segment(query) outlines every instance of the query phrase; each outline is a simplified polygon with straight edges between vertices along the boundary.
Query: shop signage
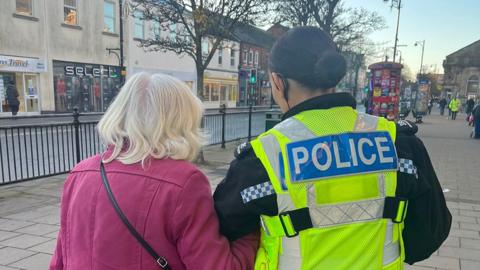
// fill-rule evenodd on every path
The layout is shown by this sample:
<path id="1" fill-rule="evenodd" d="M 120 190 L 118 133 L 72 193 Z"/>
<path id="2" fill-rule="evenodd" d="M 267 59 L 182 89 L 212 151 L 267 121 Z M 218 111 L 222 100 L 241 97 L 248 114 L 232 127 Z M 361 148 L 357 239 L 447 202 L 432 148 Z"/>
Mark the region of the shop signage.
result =
<path id="1" fill-rule="evenodd" d="M 0 71 L 23 72 L 34 72 L 32 73 L 47 72 L 46 66 L 44 61 L 40 59 L 28 58 L 17 57 L 0 55 Z"/>
<path id="2" fill-rule="evenodd" d="M 70 76 L 82 76 L 103 77 L 109 77 L 114 78 L 118 77 L 117 70 L 113 67 L 108 66 L 92 67 L 82 66 L 66 65 L 65 68 L 65 75 Z"/>

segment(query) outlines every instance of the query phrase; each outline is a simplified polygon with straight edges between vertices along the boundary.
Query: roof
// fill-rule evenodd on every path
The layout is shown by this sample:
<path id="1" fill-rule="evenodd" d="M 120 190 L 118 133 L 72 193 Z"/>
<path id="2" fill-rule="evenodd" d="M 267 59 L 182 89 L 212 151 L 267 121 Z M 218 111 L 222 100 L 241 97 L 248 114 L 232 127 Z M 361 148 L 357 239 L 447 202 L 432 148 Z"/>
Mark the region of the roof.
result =
<path id="1" fill-rule="evenodd" d="M 454 52 L 449 55 L 447 55 L 447 59 L 449 57 L 455 57 L 462 56 L 466 54 L 471 54 L 473 53 L 478 54 L 478 49 L 480 49 L 480 40 L 478 40 Z"/>
<path id="2" fill-rule="evenodd" d="M 444 66 L 480 66 L 480 40 L 472 43 L 448 55 L 447 56 L 444 62 Z"/>
<path id="3" fill-rule="evenodd" d="M 274 45 L 275 39 L 271 34 L 263 30 L 251 25 L 245 24 L 239 24 L 234 31 L 233 35 L 238 41 L 246 43 L 265 48 L 269 49 Z"/>

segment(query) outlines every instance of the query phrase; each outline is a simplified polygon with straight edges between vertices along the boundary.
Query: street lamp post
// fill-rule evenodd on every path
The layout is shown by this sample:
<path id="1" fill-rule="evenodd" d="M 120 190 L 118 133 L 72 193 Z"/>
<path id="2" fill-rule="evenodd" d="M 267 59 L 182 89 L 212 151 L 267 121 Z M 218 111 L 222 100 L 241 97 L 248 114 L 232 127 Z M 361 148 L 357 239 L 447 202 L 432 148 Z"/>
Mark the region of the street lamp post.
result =
<path id="1" fill-rule="evenodd" d="M 393 62 L 395 62 L 397 48 L 398 38 L 399 26 L 400 18 L 401 4 L 402 0 L 384 0 L 384 2 L 388 2 L 391 1 L 391 7 L 394 8 L 398 9 L 397 21 L 395 39 L 394 45 Z"/>
<path id="2" fill-rule="evenodd" d="M 422 47 L 421 63 L 420 68 L 419 74 L 422 74 L 423 66 L 424 51 L 425 45 L 425 40 L 421 40 L 423 41 L 416 41 L 414 45 L 416 46 L 421 45 Z"/>

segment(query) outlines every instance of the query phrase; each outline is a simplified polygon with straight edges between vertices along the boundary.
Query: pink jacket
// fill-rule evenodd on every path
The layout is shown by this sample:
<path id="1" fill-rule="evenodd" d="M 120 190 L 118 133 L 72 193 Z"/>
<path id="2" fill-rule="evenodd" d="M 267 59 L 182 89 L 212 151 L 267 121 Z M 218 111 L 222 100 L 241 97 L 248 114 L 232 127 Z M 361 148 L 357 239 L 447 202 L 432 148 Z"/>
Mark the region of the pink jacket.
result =
<path id="1" fill-rule="evenodd" d="M 158 254 L 165 257 L 173 270 L 192 269 L 217 270 L 252 269 L 258 241 L 258 235 L 250 235 L 231 243 L 224 237 L 219 234 L 219 226 L 212 199 L 210 185 L 205 175 L 189 162 L 167 159 L 151 161 L 150 165 L 145 171 L 139 164 L 125 165 L 115 160 L 105 166 L 112 190 L 121 208 L 134 227 L 150 244 Z M 119 269 L 138 270 L 156 270 L 161 269 L 130 233 L 118 217 L 108 198 L 102 183 L 99 171 L 99 155 L 80 162 L 71 172 L 64 185 L 61 206 L 61 226 L 58 237 L 57 246 L 50 265 L 50 270 L 68 269 L 73 270 L 115 270 Z"/>

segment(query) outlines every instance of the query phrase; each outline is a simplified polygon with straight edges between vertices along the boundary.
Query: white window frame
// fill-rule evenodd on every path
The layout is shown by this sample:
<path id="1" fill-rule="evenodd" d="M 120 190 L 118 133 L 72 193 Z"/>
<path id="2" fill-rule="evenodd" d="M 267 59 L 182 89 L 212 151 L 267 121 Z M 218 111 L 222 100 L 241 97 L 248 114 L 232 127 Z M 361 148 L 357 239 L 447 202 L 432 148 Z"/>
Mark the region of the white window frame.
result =
<path id="1" fill-rule="evenodd" d="M 209 50 L 209 45 L 210 45 L 208 40 L 204 40 L 203 42 L 202 40 L 202 54 L 204 57 L 208 56 L 210 49 Z"/>
<path id="2" fill-rule="evenodd" d="M 247 64 L 248 54 L 248 53 L 245 49 L 243 52 L 243 59 L 242 59 L 244 64 Z"/>
<path id="3" fill-rule="evenodd" d="M 258 66 L 259 58 L 259 52 L 257 51 L 255 51 L 254 56 L 254 65 L 257 66 Z"/>
<path id="4" fill-rule="evenodd" d="M 114 33 L 116 32 L 116 3 L 114 1 L 110 0 L 104 0 L 104 14 L 103 12 L 104 20 L 104 25 L 105 23 L 105 3 L 109 3 L 109 4 L 113 5 L 113 16 L 112 18 L 108 17 L 107 18 L 113 19 L 113 30 L 111 31 L 105 31 L 105 26 L 104 29 L 105 32 Z"/>
<path id="5" fill-rule="evenodd" d="M 218 49 L 218 65 L 223 65 L 223 49 L 224 48 L 220 47 Z"/>
<path id="6" fill-rule="evenodd" d="M 236 53 L 234 48 L 231 48 L 230 51 L 230 66 L 233 67 L 234 67 L 236 63 L 235 58 Z"/>
<path id="7" fill-rule="evenodd" d="M 140 39 L 144 39 L 145 37 L 145 21 L 143 18 L 137 17 L 137 15 L 142 13 L 143 12 L 139 10 L 135 10 L 133 14 L 134 20 L 134 38 Z M 141 31 L 141 36 L 140 38 L 137 34 L 137 26 L 140 26 L 141 23 L 142 33 Z"/>
<path id="8" fill-rule="evenodd" d="M 32 0 L 30 0 L 30 14 L 25 13 L 23 12 L 19 12 L 17 8 L 17 0 L 15 0 L 15 13 L 18 14 L 19 14 L 27 16 L 34 16 L 34 1 Z"/>
<path id="9" fill-rule="evenodd" d="M 79 25 L 79 19 L 78 4 L 78 0 L 72 0 L 75 1 L 75 6 L 66 5 L 65 2 L 65 0 L 63 0 L 63 9 L 65 9 L 65 7 L 76 10 L 75 11 L 76 16 L 75 19 L 76 19 L 75 24 L 70 24 L 66 22 L 66 18 L 64 13 L 64 16 L 63 21 L 65 24 L 74 25 Z"/>
<path id="10" fill-rule="evenodd" d="M 161 26 L 159 22 L 155 21 L 151 21 L 150 24 L 151 36 L 154 40 L 156 37 L 158 32 L 158 37 L 161 37 Z"/>
<path id="11" fill-rule="evenodd" d="M 248 55 L 248 64 L 252 64 L 253 62 L 253 51 L 251 50 L 249 50 Z"/>

